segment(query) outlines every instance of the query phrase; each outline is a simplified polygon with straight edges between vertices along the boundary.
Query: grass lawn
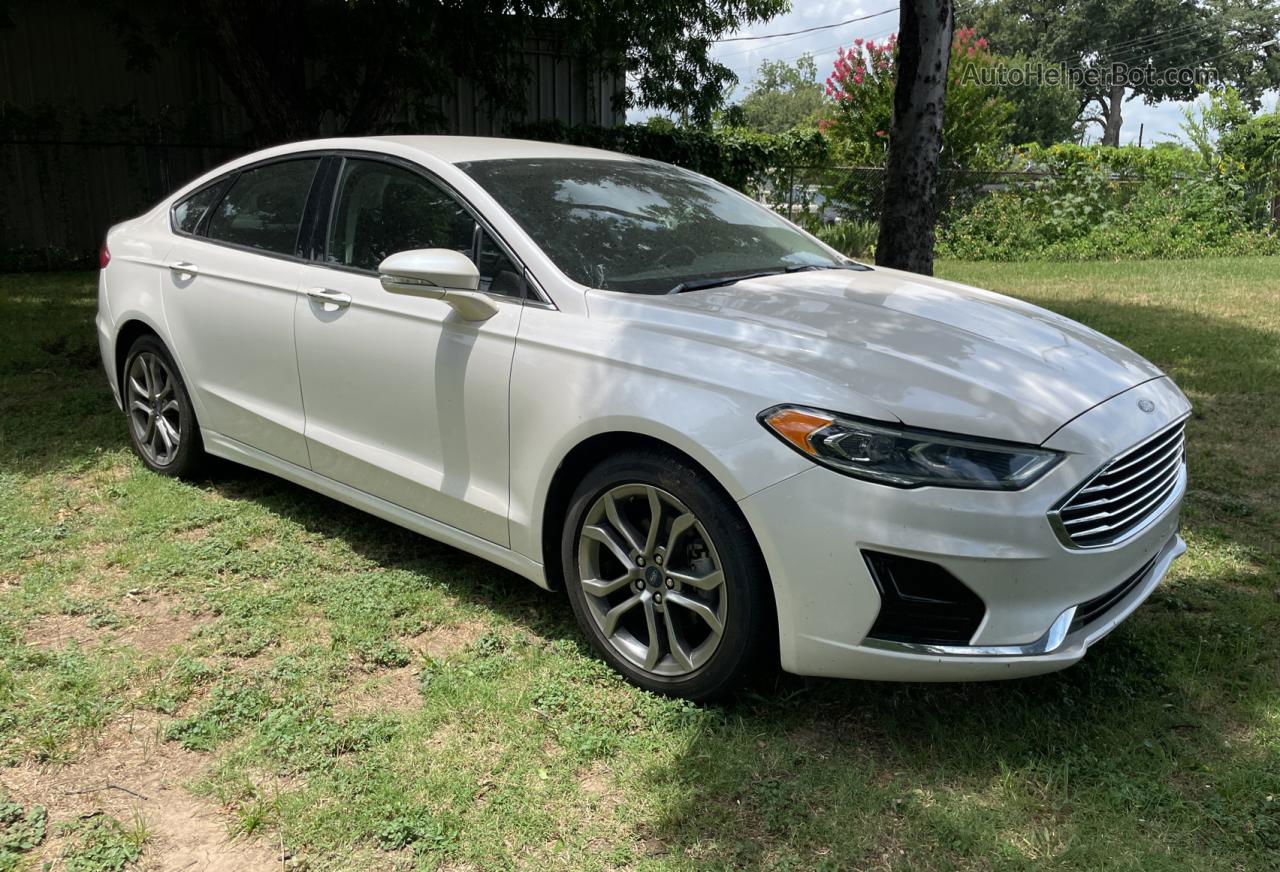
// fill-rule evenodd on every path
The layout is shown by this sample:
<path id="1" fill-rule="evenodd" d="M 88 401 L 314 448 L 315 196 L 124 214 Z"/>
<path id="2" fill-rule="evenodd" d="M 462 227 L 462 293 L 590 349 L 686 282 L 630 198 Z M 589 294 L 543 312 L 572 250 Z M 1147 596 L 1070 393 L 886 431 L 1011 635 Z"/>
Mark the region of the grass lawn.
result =
<path id="1" fill-rule="evenodd" d="M 1192 483 L 1183 526 L 1191 550 L 1148 604 L 1072 670 L 1041 678 L 989 685 L 892 685 L 773 677 L 724 705 L 700 707 L 654 697 L 626 686 L 588 652 L 564 601 L 492 566 L 265 475 L 225 465 L 194 485 L 148 474 L 132 456 L 97 361 L 92 274 L 0 276 L 0 868 L 71 869 L 577 869 L 1276 869 L 1280 859 L 1280 262 L 1261 258 L 1112 264 L 941 264 L 940 274 L 1023 297 L 1076 318 L 1132 346 L 1174 375 L 1197 407 L 1188 433 Z"/>

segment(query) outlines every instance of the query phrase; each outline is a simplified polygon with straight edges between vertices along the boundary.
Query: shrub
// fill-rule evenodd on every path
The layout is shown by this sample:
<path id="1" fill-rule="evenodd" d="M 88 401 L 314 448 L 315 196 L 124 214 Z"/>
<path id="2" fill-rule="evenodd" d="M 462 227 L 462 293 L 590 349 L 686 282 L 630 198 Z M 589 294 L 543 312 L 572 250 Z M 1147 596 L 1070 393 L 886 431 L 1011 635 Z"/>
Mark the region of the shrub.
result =
<path id="1" fill-rule="evenodd" d="M 828 158 L 827 139 L 813 129 L 795 129 L 779 134 L 767 134 L 734 127 L 709 128 L 680 126 L 661 118 L 642 124 L 629 124 L 612 127 L 567 126 L 557 120 L 512 126 L 511 135 L 529 139 L 598 148 L 671 163 L 708 176 L 739 190 L 746 191 L 764 186 L 775 169 L 791 166 L 821 164 Z"/>
<path id="2" fill-rule="evenodd" d="M 896 34 L 881 43 L 857 39 L 849 50 L 840 49 L 832 74 L 826 81 L 826 93 L 834 99 L 825 129 L 848 149 L 851 157 L 877 165 L 882 164 L 891 132 L 898 49 Z M 983 155 L 994 152 L 1009 131 L 1013 106 L 994 85 L 981 83 L 974 73 L 976 69 L 993 67 L 998 59 L 989 51 L 986 40 L 978 37 L 971 27 L 956 31 L 951 48 L 943 131 L 942 166 L 955 169 L 971 169 L 983 163 Z"/>
<path id="3" fill-rule="evenodd" d="M 969 210 L 954 216 L 939 230 L 939 253 L 944 256 L 980 260 L 1057 259 L 1185 258 L 1280 252 L 1280 242 L 1273 231 L 1256 223 L 1238 175 L 1224 163 L 1207 172 L 1196 152 L 1170 144 L 1150 149 L 1058 145 L 1047 148 L 1029 147 L 1020 151 L 1017 160 L 1022 167 L 1045 171 L 1048 175 L 1036 181 L 1015 183 L 978 199 Z"/>
<path id="4" fill-rule="evenodd" d="M 864 259 L 869 257 L 873 254 L 878 235 L 879 225 L 875 221 L 850 219 L 816 229 L 815 235 L 824 242 L 848 257 Z"/>

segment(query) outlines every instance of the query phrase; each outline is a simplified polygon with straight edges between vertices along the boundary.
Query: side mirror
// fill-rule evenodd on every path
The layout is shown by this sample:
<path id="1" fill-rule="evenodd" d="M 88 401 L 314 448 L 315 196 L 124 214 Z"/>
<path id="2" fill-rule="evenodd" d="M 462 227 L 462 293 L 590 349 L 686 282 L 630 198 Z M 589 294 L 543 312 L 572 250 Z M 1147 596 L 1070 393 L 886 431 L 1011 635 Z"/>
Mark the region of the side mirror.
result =
<path id="1" fill-rule="evenodd" d="M 498 306 L 487 297 L 477 292 L 480 277 L 477 267 L 465 254 L 449 249 L 416 249 L 392 254 L 381 262 L 378 269 L 382 286 L 387 292 L 442 300 L 450 305 L 466 320 L 481 321 L 488 319 L 498 312 Z"/>

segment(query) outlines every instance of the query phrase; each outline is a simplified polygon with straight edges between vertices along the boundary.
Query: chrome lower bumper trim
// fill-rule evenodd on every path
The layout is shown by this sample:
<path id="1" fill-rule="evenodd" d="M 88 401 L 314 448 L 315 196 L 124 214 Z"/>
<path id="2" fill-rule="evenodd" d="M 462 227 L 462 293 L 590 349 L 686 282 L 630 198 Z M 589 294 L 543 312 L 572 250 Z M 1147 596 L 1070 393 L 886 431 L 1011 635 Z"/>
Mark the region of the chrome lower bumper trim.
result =
<path id="1" fill-rule="evenodd" d="M 1071 606 L 1062 612 L 1040 638 L 1028 644 L 996 646 L 948 645 L 904 642 L 878 639 L 867 637 L 860 645 L 865 648 L 917 655 L 974 658 L 979 657 L 1020 657 L 1052 654 L 1062 648 L 1069 638 L 1069 630 L 1078 606 Z M 1131 614 L 1150 594 L 1164 577 L 1172 561 L 1186 552 L 1186 544 L 1176 533 L 1163 548 L 1148 573 L 1147 579 L 1132 592 L 1104 619 L 1077 632 L 1074 639 L 1082 649 L 1106 635 Z"/>

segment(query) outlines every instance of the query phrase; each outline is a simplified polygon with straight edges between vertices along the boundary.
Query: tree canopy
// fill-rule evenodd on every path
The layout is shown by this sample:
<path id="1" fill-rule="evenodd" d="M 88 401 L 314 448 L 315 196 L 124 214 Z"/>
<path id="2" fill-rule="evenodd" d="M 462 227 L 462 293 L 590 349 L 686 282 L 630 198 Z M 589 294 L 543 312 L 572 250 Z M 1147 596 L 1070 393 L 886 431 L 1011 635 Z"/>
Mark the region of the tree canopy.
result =
<path id="1" fill-rule="evenodd" d="M 678 111 L 697 123 L 708 121 L 736 76 L 709 55 L 713 41 L 724 33 L 769 19 L 787 8 L 787 0 L 502 0 L 359 0 L 180 0 L 141 7 L 126 0 L 110 0 L 112 16 L 124 36 L 136 63 L 147 64 L 159 43 L 169 39 L 207 55 L 244 106 L 264 142 L 308 137 L 327 127 L 350 135 L 388 131 L 401 119 L 414 117 L 416 130 L 440 119 L 433 109 L 433 98 L 451 91 L 458 76 L 477 85 L 495 110 L 521 108 L 530 71 L 522 52 L 531 36 L 551 42 L 559 53 L 580 59 L 588 68 L 615 75 L 623 85 L 614 97 L 616 109 L 640 106 Z"/>
<path id="2" fill-rule="evenodd" d="M 822 86 L 819 81 L 817 66 L 812 55 L 805 54 L 793 63 L 766 60 L 761 63 L 750 91 L 738 105 L 739 112 L 737 119 L 745 126 L 764 133 L 781 133 L 796 127 L 815 126 L 824 108 L 825 101 Z"/>
<path id="3" fill-rule="evenodd" d="M 963 23 L 978 27 L 998 53 L 1034 56 L 1095 76 L 1080 88 L 1079 109 L 1081 120 L 1101 126 L 1103 144 L 1118 145 L 1124 101 L 1140 98 L 1151 105 L 1164 100 L 1191 100 L 1205 84 L 1205 80 L 1236 85 L 1247 100 L 1256 102 L 1264 91 L 1280 82 L 1280 48 L 1261 44 L 1274 38 L 1280 23 L 1280 5 L 1271 0 L 985 0 L 976 0 L 959 14 Z M 1201 71 L 1200 82 L 1189 76 L 1154 76 L 1117 82 L 1109 74 L 1115 65 L 1134 70 Z"/>

